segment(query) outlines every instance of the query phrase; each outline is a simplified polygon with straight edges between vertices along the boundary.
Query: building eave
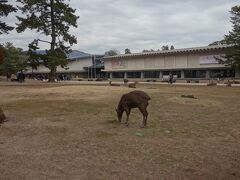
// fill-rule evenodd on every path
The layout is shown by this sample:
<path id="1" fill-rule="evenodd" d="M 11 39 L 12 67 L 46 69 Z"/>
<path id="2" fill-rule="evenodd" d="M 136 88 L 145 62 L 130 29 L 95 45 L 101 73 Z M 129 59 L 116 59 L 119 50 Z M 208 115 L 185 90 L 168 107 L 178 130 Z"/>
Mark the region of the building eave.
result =
<path id="1" fill-rule="evenodd" d="M 148 52 L 140 53 L 124 54 L 113 56 L 105 57 L 102 59 L 107 60 L 111 60 L 125 58 L 141 57 L 150 56 L 170 55 L 171 55 L 187 53 L 194 53 L 201 52 L 214 51 L 227 49 L 233 46 L 231 45 L 217 45 L 215 46 L 207 46 L 201 47 L 187 48 L 171 50 L 158 51 Z"/>

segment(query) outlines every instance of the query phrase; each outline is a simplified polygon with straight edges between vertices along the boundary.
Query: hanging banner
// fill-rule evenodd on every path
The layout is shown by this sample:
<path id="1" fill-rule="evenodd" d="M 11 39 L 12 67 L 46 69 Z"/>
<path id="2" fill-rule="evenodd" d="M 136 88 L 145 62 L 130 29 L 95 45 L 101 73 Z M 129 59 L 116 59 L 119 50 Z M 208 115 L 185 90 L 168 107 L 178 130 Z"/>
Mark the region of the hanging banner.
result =
<path id="1" fill-rule="evenodd" d="M 211 64 L 218 64 L 218 62 L 215 58 L 215 57 L 219 58 L 222 56 L 220 55 L 206 55 L 204 56 L 200 56 L 199 59 L 199 63 L 200 65 Z"/>
<path id="2" fill-rule="evenodd" d="M 123 60 L 113 60 L 112 62 L 111 60 L 112 69 L 122 69 L 126 67 L 126 62 Z"/>

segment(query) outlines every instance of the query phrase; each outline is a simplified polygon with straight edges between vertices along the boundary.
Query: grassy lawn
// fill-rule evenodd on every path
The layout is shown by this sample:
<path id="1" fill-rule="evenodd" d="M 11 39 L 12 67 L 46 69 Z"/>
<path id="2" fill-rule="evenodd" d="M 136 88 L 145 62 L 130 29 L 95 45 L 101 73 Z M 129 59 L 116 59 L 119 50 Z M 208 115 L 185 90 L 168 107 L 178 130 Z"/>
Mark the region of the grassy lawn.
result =
<path id="1" fill-rule="evenodd" d="M 0 104 L 9 120 L 0 126 L 0 179 L 240 179 L 240 173 L 240 88 L 234 87 L 179 86 L 157 85 L 139 85 L 138 90 L 142 90 L 148 93 L 151 99 L 148 109 L 149 114 L 148 127 L 144 129 L 139 128 L 143 118 L 137 109 L 133 110 L 130 118 L 129 127 L 119 124 L 116 117 L 115 108 L 122 94 L 133 90 L 126 87 L 94 86 L 83 86 L 37 85 L 35 86 L 0 86 Z M 197 99 L 182 98 L 181 94 L 193 94 Z"/>

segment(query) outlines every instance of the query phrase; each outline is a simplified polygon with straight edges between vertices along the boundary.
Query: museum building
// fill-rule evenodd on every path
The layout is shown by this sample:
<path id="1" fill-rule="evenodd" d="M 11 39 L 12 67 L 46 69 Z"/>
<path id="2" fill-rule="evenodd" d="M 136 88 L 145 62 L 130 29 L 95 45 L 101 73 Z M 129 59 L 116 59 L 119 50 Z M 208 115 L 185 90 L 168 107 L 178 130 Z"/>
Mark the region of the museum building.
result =
<path id="1" fill-rule="evenodd" d="M 110 78 L 122 78 L 126 79 L 131 78 L 138 79 L 162 79 L 166 76 L 168 76 L 170 72 L 178 79 L 208 79 L 216 77 L 225 78 L 240 78 L 240 72 L 230 68 L 218 63 L 215 57 L 223 57 L 227 49 L 231 47 L 230 45 L 217 45 L 215 46 L 210 46 L 189 48 L 169 50 L 148 52 L 141 53 L 125 54 L 118 55 L 114 56 L 104 57 L 104 72 L 108 73 Z"/>

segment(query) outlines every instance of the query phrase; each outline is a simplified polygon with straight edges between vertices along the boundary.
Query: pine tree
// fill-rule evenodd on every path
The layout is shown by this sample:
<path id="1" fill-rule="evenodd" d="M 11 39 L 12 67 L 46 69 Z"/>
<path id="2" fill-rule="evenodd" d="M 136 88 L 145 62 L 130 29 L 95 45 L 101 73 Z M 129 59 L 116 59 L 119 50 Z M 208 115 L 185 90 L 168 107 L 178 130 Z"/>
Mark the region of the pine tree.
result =
<path id="1" fill-rule="evenodd" d="M 11 73 L 15 73 L 19 71 L 23 71 L 26 69 L 27 65 L 27 58 L 26 54 L 23 53 L 22 49 L 14 47 L 12 43 L 6 43 L 3 47 L 5 56 L 4 61 L 0 66 L 0 71 L 3 73 L 7 73 L 7 72 Z"/>
<path id="2" fill-rule="evenodd" d="M 6 3 L 9 1 L 5 0 L 0 0 L 0 17 L 5 17 L 9 15 L 9 13 L 14 12 L 16 12 L 17 9 L 11 5 Z M 8 33 L 8 31 L 10 31 L 14 29 L 15 28 L 8 25 L 4 22 L 3 23 L 0 19 L 0 35 L 4 33 Z"/>
<path id="3" fill-rule="evenodd" d="M 218 59 L 220 63 L 221 63 L 227 66 L 231 66 L 233 68 L 237 70 L 240 70 L 240 6 L 233 6 L 230 12 L 232 14 L 231 21 L 232 25 L 233 23 L 233 27 L 232 31 L 230 31 L 228 35 L 225 36 L 224 42 L 226 42 L 226 44 L 232 45 L 226 52 L 224 59 Z"/>
<path id="4" fill-rule="evenodd" d="M 172 45 L 171 44 L 170 50 L 174 50 L 176 48 Z"/>
<path id="5" fill-rule="evenodd" d="M 111 50 L 107 51 L 106 50 L 105 55 L 106 57 L 111 56 L 119 55 L 120 53 L 118 50 L 114 49 Z"/>
<path id="6" fill-rule="evenodd" d="M 0 0 L 0 18 L 3 17 L 5 17 L 9 15 L 9 13 L 14 12 L 17 10 L 16 8 L 11 5 L 7 4 L 8 1 L 6 0 Z M 8 25 L 4 22 L 3 23 L 0 19 L 0 35 L 5 33 L 9 33 L 7 32 L 10 31 L 14 29 L 15 28 Z M 4 50 L 2 46 L 1 45 L 0 43 L 0 64 L 2 64 L 4 60 Z"/>
<path id="7" fill-rule="evenodd" d="M 125 54 L 131 54 L 131 50 L 128 48 L 125 49 Z"/>
<path id="8" fill-rule="evenodd" d="M 16 0 L 23 5 L 19 8 L 24 16 L 26 17 L 22 17 L 16 16 L 19 21 L 17 25 L 17 30 L 19 33 L 24 31 L 29 28 L 30 29 L 34 29 L 38 32 L 43 33 L 47 36 L 51 37 L 50 45 L 50 49 L 46 51 L 46 55 L 44 59 L 44 65 L 50 69 L 49 79 L 50 83 L 55 81 L 55 75 L 57 67 L 58 66 L 66 67 L 67 63 L 67 59 L 66 54 L 69 53 L 69 47 L 65 46 L 64 43 L 69 43 L 71 47 L 73 44 L 77 43 L 76 37 L 68 33 L 70 26 L 77 27 L 77 20 L 79 17 L 74 14 L 76 10 L 72 8 L 67 4 L 66 5 L 65 0 Z M 39 39 L 34 41 L 40 41 Z"/>
<path id="9" fill-rule="evenodd" d="M 167 45 L 165 45 L 161 47 L 162 51 L 169 50 L 169 46 Z"/>

